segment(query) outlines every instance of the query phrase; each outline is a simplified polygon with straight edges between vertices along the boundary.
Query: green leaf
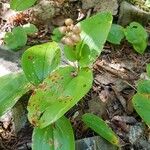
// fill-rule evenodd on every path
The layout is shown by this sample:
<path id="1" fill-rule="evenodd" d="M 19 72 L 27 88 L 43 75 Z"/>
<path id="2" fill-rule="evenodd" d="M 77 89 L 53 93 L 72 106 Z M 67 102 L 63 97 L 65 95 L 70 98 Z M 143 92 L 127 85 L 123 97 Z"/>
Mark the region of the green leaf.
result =
<path id="1" fill-rule="evenodd" d="M 38 31 L 37 27 L 33 24 L 28 23 L 28 24 L 23 25 L 23 28 L 27 35 L 31 35 L 37 32 L 38 32 Z"/>
<path id="2" fill-rule="evenodd" d="M 88 113 L 87 113 L 83 115 L 82 118 L 83 121 L 86 125 L 92 129 L 101 136 L 111 143 L 115 145 L 119 146 L 119 141 L 117 137 L 117 136 L 107 124 L 102 119 L 95 115 Z"/>
<path id="3" fill-rule="evenodd" d="M 60 62 L 60 49 L 57 43 L 53 42 L 49 42 L 49 43 L 42 44 L 40 45 L 34 46 L 25 51 L 25 52 L 22 57 L 22 66 L 26 76 L 29 81 L 33 84 L 37 85 L 43 81 L 48 75 L 51 72 L 57 67 Z"/>
<path id="4" fill-rule="evenodd" d="M 132 22 L 125 30 L 125 34 L 126 38 L 128 41 L 129 42 L 131 43 L 136 51 L 141 54 L 144 53 L 145 50 L 147 46 L 147 43 L 148 35 L 146 31 L 143 27 L 143 26 L 136 22 Z"/>
<path id="5" fill-rule="evenodd" d="M 77 54 L 75 53 L 77 53 L 74 47 L 72 46 L 64 45 L 64 53 L 66 58 L 70 61 L 76 61 L 77 59 Z"/>
<path id="6" fill-rule="evenodd" d="M 112 21 L 112 17 L 111 13 L 103 12 L 104 13 L 99 13 L 89 18 L 82 21 L 78 24 L 80 26 L 81 32 L 81 40 L 86 44 L 89 46 L 91 52 L 89 57 L 90 57 L 91 64 L 93 63 L 100 54 L 103 48 L 104 44 L 106 41 L 109 31 L 111 27 Z"/>
<path id="7" fill-rule="evenodd" d="M 0 77 L 0 85 L 1 83 L 0 90 L 0 116 L 1 116 L 7 111 L 13 107 L 19 98 L 29 90 L 29 83 L 25 77 L 26 76 L 22 73 L 19 73 L 15 74 L 10 74 Z"/>
<path id="8" fill-rule="evenodd" d="M 80 100 L 90 89 L 92 85 L 93 78 L 92 71 L 88 68 L 84 68 L 82 69 L 78 72 L 77 73 L 76 68 L 67 66 L 69 67 L 60 68 L 52 73 L 51 75 L 44 80 L 42 84 L 41 83 L 30 98 L 28 108 L 28 117 L 30 122 L 34 125 L 38 127 L 43 128 L 50 124 L 54 123 L 57 120 L 62 116 Z"/>
<path id="9" fill-rule="evenodd" d="M 86 44 L 85 43 L 81 49 L 79 59 L 79 66 L 82 67 L 87 67 L 90 63 L 90 58 L 91 52 L 89 46 Z"/>
<path id="10" fill-rule="evenodd" d="M 150 80 L 140 80 L 142 81 L 138 81 L 138 85 L 137 89 L 138 93 L 145 94 L 150 94 Z"/>
<path id="11" fill-rule="evenodd" d="M 116 24 L 112 24 L 111 29 L 107 38 L 107 41 L 114 44 L 120 44 L 121 41 L 124 37 L 124 28 L 121 26 Z"/>
<path id="12" fill-rule="evenodd" d="M 17 11 L 22 11 L 27 9 L 34 5 L 37 0 L 11 0 L 10 4 L 10 8 Z"/>
<path id="13" fill-rule="evenodd" d="M 63 34 L 61 34 L 61 31 L 60 33 L 59 28 L 56 28 L 54 29 L 52 34 L 53 34 L 51 37 L 53 41 L 58 42 L 60 42 L 61 38 L 62 40 Z"/>
<path id="14" fill-rule="evenodd" d="M 150 77 L 150 64 L 147 64 L 146 67 L 146 71 L 148 76 Z"/>
<path id="15" fill-rule="evenodd" d="M 16 51 L 18 49 L 26 45 L 27 39 L 27 35 L 23 29 L 22 27 L 16 27 L 11 31 L 13 32 L 7 32 L 5 36 L 4 41 L 5 42 L 7 47 L 11 49 Z"/>
<path id="16" fill-rule="evenodd" d="M 68 119 L 63 116 L 63 117 L 58 120 L 53 124 L 47 127 L 42 129 L 38 128 L 35 128 L 33 132 L 33 138 L 32 136 L 33 142 L 32 149 L 35 150 L 75 150 L 75 146 L 73 130 L 71 125 Z"/>
<path id="17" fill-rule="evenodd" d="M 132 100 L 134 107 L 137 112 L 146 123 L 148 125 L 150 125 L 150 93 L 149 95 L 141 94 L 138 94 L 134 95 L 134 96 Z"/>

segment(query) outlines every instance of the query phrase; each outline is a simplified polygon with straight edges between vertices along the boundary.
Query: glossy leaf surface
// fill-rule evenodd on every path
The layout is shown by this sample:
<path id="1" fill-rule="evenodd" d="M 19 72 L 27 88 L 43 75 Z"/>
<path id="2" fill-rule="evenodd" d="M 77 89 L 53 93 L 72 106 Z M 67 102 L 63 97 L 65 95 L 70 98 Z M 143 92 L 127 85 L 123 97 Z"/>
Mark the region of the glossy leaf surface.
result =
<path id="1" fill-rule="evenodd" d="M 112 21 L 112 15 L 110 13 L 104 12 L 103 13 L 99 13 L 89 18 L 82 21 L 78 24 L 81 29 L 81 38 L 83 42 L 84 43 L 88 45 L 90 49 L 91 53 L 90 52 L 90 57 L 91 63 L 95 61 L 96 59 L 100 54 L 103 48 L 104 44 L 106 41 L 109 31 L 111 27 Z"/>

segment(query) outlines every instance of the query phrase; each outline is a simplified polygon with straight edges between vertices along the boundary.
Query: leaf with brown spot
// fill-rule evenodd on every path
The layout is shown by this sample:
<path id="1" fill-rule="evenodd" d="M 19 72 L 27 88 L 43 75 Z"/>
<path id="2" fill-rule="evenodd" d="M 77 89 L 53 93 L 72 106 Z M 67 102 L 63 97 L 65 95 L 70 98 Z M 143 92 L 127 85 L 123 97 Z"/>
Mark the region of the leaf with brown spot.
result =
<path id="1" fill-rule="evenodd" d="M 49 43 L 42 44 L 40 45 L 34 46 L 25 51 L 25 52 L 22 57 L 22 66 L 24 71 L 27 78 L 32 84 L 37 85 L 41 83 L 49 74 L 51 72 L 59 65 L 60 61 L 60 49 L 57 43 L 53 42 L 49 42 Z M 56 76 L 55 78 L 57 78 Z"/>
<path id="2" fill-rule="evenodd" d="M 48 126 L 48 127 L 42 129 L 38 128 L 36 128 L 34 129 L 32 138 L 33 140 L 32 149 L 35 150 L 75 150 L 75 146 L 74 137 L 73 131 L 70 123 L 68 119 L 63 116 L 53 124 Z"/>
<path id="3" fill-rule="evenodd" d="M 44 81 L 47 85 L 47 89 L 45 92 L 43 89 L 39 88 L 36 90 L 36 94 L 35 94 L 31 96 L 29 101 L 30 105 L 28 105 L 28 117 L 30 122 L 32 117 L 33 118 L 38 119 L 37 125 L 38 127 L 43 128 L 47 126 L 48 125 L 53 123 L 62 116 L 80 100 L 90 89 L 92 85 L 93 80 L 93 76 L 92 71 L 88 68 L 84 68 L 79 71 L 77 76 L 74 77 L 70 74 L 77 69 L 72 67 L 67 66 L 67 67 L 60 68 L 52 73 L 51 76 L 47 77 Z M 40 117 L 35 115 L 37 111 L 36 108 L 37 104 L 39 107 L 39 111 L 40 111 L 44 114 Z M 53 82 L 54 77 L 57 73 L 57 81 Z"/>

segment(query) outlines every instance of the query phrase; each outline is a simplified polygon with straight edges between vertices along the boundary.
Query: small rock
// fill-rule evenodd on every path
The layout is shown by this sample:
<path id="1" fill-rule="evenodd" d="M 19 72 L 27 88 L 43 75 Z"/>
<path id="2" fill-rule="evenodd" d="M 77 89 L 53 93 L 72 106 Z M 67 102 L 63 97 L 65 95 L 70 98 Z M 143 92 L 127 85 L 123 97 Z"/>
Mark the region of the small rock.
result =
<path id="1" fill-rule="evenodd" d="M 142 24 L 145 24 L 149 22 L 150 20 L 150 13 L 142 10 L 135 6 L 125 1 L 123 1 L 120 5 L 120 11 L 119 16 L 118 23 L 124 26 L 128 25 L 131 22 L 136 21 Z"/>
<path id="2" fill-rule="evenodd" d="M 108 142 L 104 139 L 98 136 L 94 136 L 96 137 L 86 138 L 82 139 L 77 141 L 76 144 L 76 150 L 117 150 L 117 147 L 114 146 Z"/>
<path id="3" fill-rule="evenodd" d="M 134 124 L 138 121 L 133 117 L 127 116 L 114 116 L 112 119 L 112 121 L 117 121 L 124 122 L 128 124 Z"/>
<path id="4" fill-rule="evenodd" d="M 131 126 L 130 125 L 129 136 L 129 140 L 131 144 L 134 144 L 139 138 L 140 140 L 140 138 L 144 133 L 144 126 L 140 123 L 135 124 L 137 125 Z"/>
<path id="5" fill-rule="evenodd" d="M 94 8 L 94 11 L 97 12 L 107 11 L 113 13 L 111 14 L 116 15 L 118 11 L 118 1 L 116 0 L 82 0 L 82 7 L 83 9 L 87 9 Z"/>

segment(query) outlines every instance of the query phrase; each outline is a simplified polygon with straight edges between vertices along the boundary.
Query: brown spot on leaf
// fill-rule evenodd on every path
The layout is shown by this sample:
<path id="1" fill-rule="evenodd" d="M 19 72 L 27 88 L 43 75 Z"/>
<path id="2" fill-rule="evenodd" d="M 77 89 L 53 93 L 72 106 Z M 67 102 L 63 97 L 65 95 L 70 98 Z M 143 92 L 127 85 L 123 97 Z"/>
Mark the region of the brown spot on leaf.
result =
<path id="1" fill-rule="evenodd" d="M 37 126 L 37 120 L 33 118 L 32 120 L 31 118 L 31 124 L 35 126 Z"/>
<path id="2" fill-rule="evenodd" d="M 28 56 L 29 61 L 30 60 L 33 60 L 34 58 L 34 57 L 30 55 L 31 56 Z"/>

